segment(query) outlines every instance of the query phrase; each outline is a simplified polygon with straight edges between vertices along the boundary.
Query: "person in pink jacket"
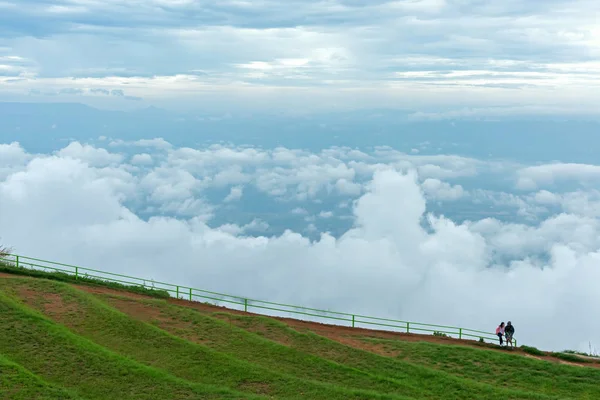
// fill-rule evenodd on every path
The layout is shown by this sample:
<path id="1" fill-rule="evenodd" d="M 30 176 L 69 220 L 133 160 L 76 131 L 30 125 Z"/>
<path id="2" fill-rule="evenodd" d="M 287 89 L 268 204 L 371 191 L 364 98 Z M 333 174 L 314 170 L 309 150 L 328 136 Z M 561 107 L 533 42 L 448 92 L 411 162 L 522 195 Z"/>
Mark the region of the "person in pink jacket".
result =
<path id="1" fill-rule="evenodd" d="M 499 342 L 502 347 L 503 344 L 503 338 L 505 330 L 505 324 L 503 321 L 496 329 L 496 334 L 499 338 Z"/>

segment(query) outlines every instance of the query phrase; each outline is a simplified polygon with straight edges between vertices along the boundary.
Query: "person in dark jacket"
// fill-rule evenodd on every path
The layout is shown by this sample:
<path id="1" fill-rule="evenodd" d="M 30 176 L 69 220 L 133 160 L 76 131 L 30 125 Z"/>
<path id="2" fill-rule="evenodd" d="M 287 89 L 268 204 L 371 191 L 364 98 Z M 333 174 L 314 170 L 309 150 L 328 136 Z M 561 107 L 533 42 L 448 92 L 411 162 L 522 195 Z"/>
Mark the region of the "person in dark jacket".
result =
<path id="1" fill-rule="evenodd" d="M 511 322 L 512 321 L 508 321 L 506 326 L 505 329 L 505 334 L 507 345 L 507 347 L 509 343 L 512 348 L 513 346 L 513 336 L 515 331 L 514 327 Z"/>

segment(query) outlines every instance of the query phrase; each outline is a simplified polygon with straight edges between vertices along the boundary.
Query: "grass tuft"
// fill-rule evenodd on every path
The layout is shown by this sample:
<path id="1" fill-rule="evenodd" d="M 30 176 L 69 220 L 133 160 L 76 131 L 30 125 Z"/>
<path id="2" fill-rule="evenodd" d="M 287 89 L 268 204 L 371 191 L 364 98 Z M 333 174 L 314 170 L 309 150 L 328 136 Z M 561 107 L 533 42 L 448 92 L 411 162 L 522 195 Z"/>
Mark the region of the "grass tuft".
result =
<path id="1" fill-rule="evenodd" d="M 531 355 L 540 356 L 545 356 L 546 354 L 542 351 L 536 348 L 537 347 L 525 346 L 521 346 L 520 349 L 524 352 Z"/>
<path id="2" fill-rule="evenodd" d="M 589 363 L 590 361 L 574 354 L 563 352 L 556 352 L 552 353 L 552 355 L 557 358 L 561 359 L 565 361 L 573 362 L 578 363 Z"/>
<path id="3" fill-rule="evenodd" d="M 0 256 L 0 272 L 15 275 L 36 278 L 40 278 L 68 283 L 89 285 L 103 287 L 145 295 L 157 298 L 170 298 L 168 291 L 143 287 L 143 286 L 126 285 L 95 278 L 91 278 L 83 276 L 76 277 L 73 275 L 61 272 L 50 272 L 20 267 L 1 261 Z"/>

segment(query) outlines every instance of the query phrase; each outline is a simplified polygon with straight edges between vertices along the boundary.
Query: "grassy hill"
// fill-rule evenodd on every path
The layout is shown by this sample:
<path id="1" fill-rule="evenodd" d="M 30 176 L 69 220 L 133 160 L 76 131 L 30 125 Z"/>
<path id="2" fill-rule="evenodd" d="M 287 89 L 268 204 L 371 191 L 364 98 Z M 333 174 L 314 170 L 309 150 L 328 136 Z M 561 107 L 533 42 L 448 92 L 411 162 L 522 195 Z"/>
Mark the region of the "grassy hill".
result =
<path id="1" fill-rule="evenodd" d="M 569 357 L 558 358 L 526 348 L 510 352 L 474 342 L 428 336 L 410 335 L 331 326 L 288 319 L 264 317 L 181 300 L 151 297 L 157 293 L 137 293 L 99 285 L 83 285 L 42 278 L 3 274 L 0 278 L 0 399 L 380 399 L 600 399 L 600 364 L 592 360 Z"/>

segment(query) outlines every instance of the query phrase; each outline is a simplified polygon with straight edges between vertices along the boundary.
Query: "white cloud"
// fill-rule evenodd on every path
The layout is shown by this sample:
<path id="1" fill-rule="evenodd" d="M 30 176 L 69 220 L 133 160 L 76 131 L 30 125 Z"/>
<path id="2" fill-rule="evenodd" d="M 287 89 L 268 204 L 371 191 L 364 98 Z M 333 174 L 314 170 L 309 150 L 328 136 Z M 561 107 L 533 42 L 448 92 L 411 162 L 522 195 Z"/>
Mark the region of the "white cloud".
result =
<path id="1" fill-rule="evenodd" d="M 244 173 L 240 165 L 234 165 L 232 166 L 221 170 L 212 178 L 212 183 L 218 187 L 225 187 L 234 184 L 242 184 L 248 182 L 252 177 Z"/>
<path id="2" fill-rule="evenodd" d="M 16 142 L 8 144 L 0 144 L 0 162 L 3 164 L 0 164 L 2 167 L 25 163 L 29 158 L 24 149 Z"/>
<path id="3" fill-rule="evenodd" d="M 93 166 L 98 166 L 98 167 L 111 165 L 120 163 L 123 159 L 123 155 L 110 153 L 104 149 L 98 148 L 85 144 L 83 145 L 78 142 L 72 142 L 66 147 L 60 150 L 57 154 L 61 157 L 67 157 L 83 161 Z"/>
<path id="4" fill-rule="evenodd" d="M 243 194 L 243 188 L 238 186 L 237 187 L 233 187 L 230 189 L 230 193 L 228 194 L 224 200 L 224 202 L 231 202 L 240 200 Z"/>
<path id="5" fill-rule="evenodd" d="M 437 179 L 428 178 L 422 183 L 422 187 L 425 193 L 428 197 L 436 200 L 449 201 L 457 200 L 465 196 L 466 192 L 461 185 L 451 185 L 446 182 L 443 182 Z"/>
<path id="6" fill-rule="evenodd" d="M 194 191 L 201 189 L 201 181 L 197 180 L 194 176 L 187 171 L 160 167 L 155 169 L 145 176 L 140 182 L 142 187 L 153 190 L 152 196 L 153 200 L 159 203 L 172 200 L 183 200 L 187 198 L 193 197 Z"/>
<path id="7" fill-rule="evenodd" d="M 196 218 L 202 221 L 209 221 L 214 215 L 213 211 L 214 207 L 208 204 L 202 199 L 193 198 L 189 198 L 172 200 L 161 204 L 157 206 L 151 206 L 145 211 L 149 213 L 168 214 L 173 214 L 179 217 Z"/>
<path id="8" fill-rule="evenodd" d="M 542 190 L 534 194 L 534 199 L 537 203 L 541 204 L 548 205 L 556 204 L 560 202 L 560 197 L 553 193 L 546 190 Z"/>
<path id="9" fill-rule="evenodd" d="M 318 157 L 315 157 L 314 163 L 306 163 L 294 169 L 286 169 L 278 168 L 268 171 L 260 172 L 257 177 L 257 184 L 258 189 L 274 196 L 285 196 L 290 191 L 289 186 L 295 186 L 295 193 L 292 195 L 299 200 L 304 200 L 314 198 L 323 190 L 330 192 L 337 183 L 342 179 L 342 183 L 337 186 L 338 190 L 345 190 L 356 191 L 356 187 L 349 183 L 354 179 L 355 174 L 354 170 L 343 163 L 332 164 L 324 163 L 316 164 L 321 161 Z M 307 160 L 301 160 L 311 162 L 310 158 Z"/>
<path id="10" fill-rule="evenodd" d="M 253 219 L 249 224 L 245 225 L 244 224 L 243 231 L 246 232 L 250 231 L 259 232 L 266 232 L 269 228 L 269 224 L 259 219 Z"/>
<path id="11" fill-rule="evenodd" d="M 4 178 L 13 172 L 24 166 L 32 157 L 16 142 L 8 144 L 0 144 L 0 178 Z"/>
<path id="12" fill-rule="evenodd" d="M 120 139 L 114 140 L 109 143 L 109 146 L 115 147 L 124 146 L 132 146 L 148 148 L 152 149 L 167 150 L 172 148 L 171 144 L 162 138 L 154 138 L 152 139 L 143 139 L 135 141 L 125 141 Z"/>
<path id="13" fill-rule="evenodd" d="M 248 224 L 241 226 L 234 224 L 228 224 L 222 225 L 217 228 L 217 231 L 226 233 L 226 234 L 235 236 L 240 235 L 246 234 L 249 232 L 266 232 L 269 228 L 269 224 L 259 219 L 254 219 Z M 223 238 L 227 238 L 224 235 Z"/>
<path id="14" fill-rule="evenodd" d="M 600 166 L 594 165 L 568 163 L 558 163 L 554 164 L 547 164 L 524 168 L 518 171 L 518 175 L 517 188 L 524 190 L 534 190 L 538 188 L 551 186 L 558 182 L 569 181 L 573 181 L 597 184 L 600 180 Z"/>
<path id="15" fill-rule="evenodd" d="M 535 193 L 532 198 L 534 202 L 548 206 L 557 206 L 562 208 L 567 213 L 581 216 L 592 217 L 600 217 L 600 191 L 596 190 L 584 191 L 579 190 L 574 192 L 560 193 L 554 193 L 544 190 Z"/>
<path id="16" fill-rule="evenodd" d="M 438 165 L 430 164 L 426 164 L 418 167 L 418 171 L 420 176 L 428 178 L 442 179 L 453 178 L 463 176 L 471 176 L 476 175 L 476 170 L 472 167 L 457 169 L 444 168 Z"/>
<path id="17" fill-rule="evenodd" d="M 516 325 L 519 342 L 552 349 L 576 348 L 589 340 L 599 343 L 600 322 L 587 316 L 597 311 L 600 295 L 595 286 L 600 277 L 600 221 L 597 215 L 566 212 L 552 216 L 534 225 L 511 224 L 488 218 L 460 224 L 443 217 L 427 215 L 425 193 L 433 188 L 436 193 L 455 189 L 432 179 L 422 186 L 415 167 L 406 174 L 397 171 L 393 163 L 379 167 L 365 187 L 365 192 L 352 206 L 354 226 L 338 238 L 325 234 L 315 241 L 289 230 L 278 236 L 246 236 L 250 232 L 268 231 L 268 224 L 257 219 L 245 225 L 226 225 L 212 229 L 206 223 L 212 208 L 200 199 L 205 182 L 188 171 L 165 164 L 137 177 L 123 167 L 98 167 L 69 153 L 93 155 L 106 162 L 106 154 L 71 146 L 70 150 L 51 156 L 30 156 L 28 164 L 20 155 L 8 163 L 13 170 L 0 179 L 0 229 L 4 241 L 20 253 L 150 278 L 263 299 L 394 318 L 493 330 L 500 320 L 511 319 Z M 308 181 L 328 170 L 334 178 L 320 181 L 321 188 L 352 173 L 349 167 L 322 168 L 323 159 L 307 158 L 306 174 L 285 174 L 277 164 L 270 168 L 302 186 L 299 176 Z M 563 204 L 572 203 L 575 209 L 585 202 L 593 211 L 598 197 L 592 191 L 586 195 L 558 194 Z M 144 220 L 125 205 L 139 196 L 158 212 Z M 215 153 L 240 163 L 254 162 L 255 157 L 272 163 L 269 151 L 248 157 L 217 149 Z M 535 198 L 548 204 L 554 197 L 544 192 Z M 315 282 L 330 282 L 326 291 L 315 290 Z M 497 291 L 511 302 L 498 301 Z M 306 228 L 309 233 L 317 232 L 315 224 Z M 548 335 L 547 326 L 553 326 L 553 335 Z M 199 159 L 211 159 L 208 151 Z M 163 212 L 176 216 L 155 216 Z M 22 154 L 12 146 L 10 152 Z M 268 167 L 258 168 L 263 175 Z"/>
<path id="18" fill-rule="evenodd" d="M 338 180 L 335 184 L 337 191 L 341 194 L 354 196 L 358 196 L 362 190 L 362 185 L 354 182 L 349 181 L 343 178 Z"/>
<path id="19" fill-rule="evenodd" d="M 141 153 L 143 154 L 136 154 L 132 157 L 131 162 L 132 164 L 143 165 L 150 165 L 153 163 L 153 159 L 151 155 L 146 153 Z"/>

